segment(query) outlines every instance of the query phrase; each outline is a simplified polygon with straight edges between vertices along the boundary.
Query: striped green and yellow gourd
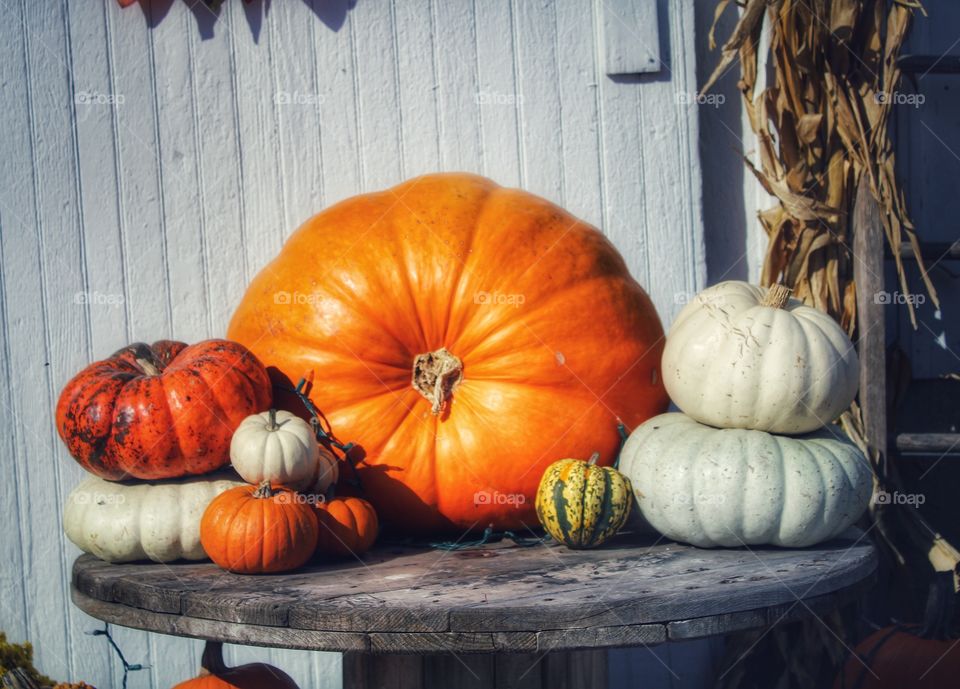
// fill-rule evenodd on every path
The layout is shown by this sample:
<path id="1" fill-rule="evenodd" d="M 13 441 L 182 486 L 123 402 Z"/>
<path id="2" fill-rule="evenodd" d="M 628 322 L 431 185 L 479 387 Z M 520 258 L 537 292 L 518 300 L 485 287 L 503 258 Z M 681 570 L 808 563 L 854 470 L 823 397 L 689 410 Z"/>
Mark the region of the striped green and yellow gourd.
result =
<path id="1" fill-rule="evenodd" d="M 574 459 L 562 459 L 549 466 L 541 479 L 536 498 L 536 510 L 541 524 L 552 537 L 572 548 L 590 548 L 598 546 L 617 533 L 627 520 L 632 505 L 632 492 L 629 480 L 613 468 L 596 466 L 596 455 L 589 461 Z"/>

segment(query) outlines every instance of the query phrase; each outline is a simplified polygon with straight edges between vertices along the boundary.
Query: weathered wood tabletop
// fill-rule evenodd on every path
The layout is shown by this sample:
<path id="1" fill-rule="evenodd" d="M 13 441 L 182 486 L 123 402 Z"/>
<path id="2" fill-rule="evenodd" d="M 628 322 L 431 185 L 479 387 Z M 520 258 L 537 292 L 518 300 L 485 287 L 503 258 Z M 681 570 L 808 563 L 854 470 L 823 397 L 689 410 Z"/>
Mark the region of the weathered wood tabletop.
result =
<path id="1" fill-rule="evenodd" d="M 768 548 L 705 550 L 626 533 L 598 550 L 576 551 L 555 544 L 521 548 L 507 542 L 454 552 L 382 545 L 358 560 L 318 564 L 285 575 L 247 576 L 229 574 L 208 563 L 113 565 L 82 555 L 74 564 L 72 593 L 75 604 L 95 618 L 124 626 L 188 637 L 263 646 L 345 652 L 345 687 L 367 687 L 388 686 L 435 686 L 428 677 L 438 675 L 439 686 L 487 686 L 476 673 L 524 665 L 522 653 L 536 661 L 549 652 L 541 669 L 525 672 L 519 686 L 569 686 L 557 678 L 573 668 L 576 650 L 648 645 L 760 627 L 830 609 L 854 595 L 869 581 L 878 561 L 872 545 L 858 532 L 806 550 Z M 453 676 L 467 668 L 469 676 L 459 685 Z M 598 682 L 600 666 L 587 672 Z M 471 660 L 465 654 L 488 654 Z"/>

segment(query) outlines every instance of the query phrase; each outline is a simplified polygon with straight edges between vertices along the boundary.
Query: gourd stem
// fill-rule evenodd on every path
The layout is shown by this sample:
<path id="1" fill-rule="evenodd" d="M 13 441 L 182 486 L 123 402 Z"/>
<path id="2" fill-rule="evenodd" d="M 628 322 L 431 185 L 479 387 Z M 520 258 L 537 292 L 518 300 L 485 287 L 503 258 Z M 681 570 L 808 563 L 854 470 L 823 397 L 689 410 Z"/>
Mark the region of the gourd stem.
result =
<path id="1" fill-rule="evenodd" d="M 153 363 L 146 359 L 142 358 L 137 358 L 136 362 L 144 372 L 149 376 L 155 376 L 160 375 L 161 372 Z"/>
<path id="2" fill-rule="evenodd" d="M 276 421 L 276 409 L 272 408 L 269 411 L 269 425 L 267 426 L 267 430 L 272 431 L 276 431 L 279 427 Z"/>
<path id="3" fill-rule="evenodd" d="M 460 359 L 451 353 L 445 348 L 441 348 L 435 351 L 419 354 L 414 359 L 412 374 L 412 386 L 425 398 L 431 403 L 431 411 L 433 415 L 439 415 L 445 404 L 452 395 L 453 391 L 463 381 L 463 365 Z"/>
<path id="4" fill-rule="evenodd" d="M 778 309 L 782 309 L 787 303 L 792 290 L 784 285 L 776 284 L 770 287 L 762 301 L 760 302 L 762 306 L 772 307 Z"/>
<path id="5" fill-rule="evenodd" d="M 222 652 L 223 642 L 207 640 L 205 644 L 201 660 L 201 667 L 200 676 L 206 676 L 210 675 L 217 676 L 223 674 L 227 667 L 224 662 Z"/>
<path id="6" fill-rule="evenodd" d="M 588 464 L 592 466 L 595 465 L 598 461 L 600 457 L 600 453 L 598 452 L 594 452 L 590 457 L 588 461 Z"/>
<path id="7" fill-rule="evenodd" d="M 263 480 L 258 486 L 252 494 L 253 497 L 258 498 L 271 498 L 274 494 L 271 488 L 270 481 L 268 480 Z"/>

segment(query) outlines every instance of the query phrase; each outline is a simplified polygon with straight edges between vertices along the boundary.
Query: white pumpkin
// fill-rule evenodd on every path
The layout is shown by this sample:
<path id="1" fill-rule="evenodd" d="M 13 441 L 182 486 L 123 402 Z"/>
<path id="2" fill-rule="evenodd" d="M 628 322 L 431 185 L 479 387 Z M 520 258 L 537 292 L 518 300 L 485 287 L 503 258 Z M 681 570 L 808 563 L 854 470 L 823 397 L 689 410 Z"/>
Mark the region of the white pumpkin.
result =
<path id="1" fill-rule="evenodd" d="M 232 436 L 230 451 L 232 465 L 244 480 L 253 485 L 258 485 L 265 480 L 296 490 L 304 490 L 313 485 L 318 477 L 319 446 L 311 425 L 299 417 L 287 411 L 272 410 L 252 415 L 242 421 Z"/>
<path id="2" fill-rule="evenodd" d="M 683 414 L 669 413 L 649 419 L 632 433 L 621 452 L 619 470 L 630 479 L 638 510 L 656 530 L 671 539 L 703 547 L 729 547 L 764 544 L 792 547 L 809 546 L 837 536 L 855 522 L 867 507 L 873 488 L 873 473 L 865 456 L 833 426 L 806 436 L 792 437 L 741 429 L 717 429 L 700 424 Z"/>
<path id="3" fill-rule="evenodd" d="M 852 402 L 858 389 L 859 363 L 854 346 L 840 326 L 827 314 L 788 297 L 786 289 L 778 286 L 769 290 L 742 282 L 723 282 L 703 291 L 681 310 L 669 333 L 662 359 L 662 374 L 668 395 L 683 412 L 703 423 L 722 428 L 740 428 L 801 435 L 833 422 Z"/>
<path id="4" fill-rule="evenodd" d="M 171 562 L 179 559 L 200 560 L 207 558 L 200 541 L 200 520 L 209 502 L 225 490 L 244 484 L 233 471 L 226 469 L 207 475 L 152 482 L 110 482 L 97 477 L 89 477 L 77 486 L 68 497 L 64 511 L 64 530 L 68 538 L 83 551 L 110 562 L 124 562 L 149 559 L 158 562 Z"/>
<path id="5" fill-rule="evenodd" d="M 302 492 L 321 495 L 325 494 L 332 485 L 337 482 L 339 475 L 339 462 L 335 455 L 324 446 L 320 446 L 319 451 L 316 474 L 314 480 Z"/>

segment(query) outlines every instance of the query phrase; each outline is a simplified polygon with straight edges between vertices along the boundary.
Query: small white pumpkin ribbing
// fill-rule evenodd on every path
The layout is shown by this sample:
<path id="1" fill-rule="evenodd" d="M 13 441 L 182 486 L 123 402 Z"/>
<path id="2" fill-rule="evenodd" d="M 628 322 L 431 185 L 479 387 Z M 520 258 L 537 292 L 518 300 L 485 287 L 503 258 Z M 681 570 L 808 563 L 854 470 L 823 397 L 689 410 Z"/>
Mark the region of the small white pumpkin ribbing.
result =
<path id="1" fill-rule="evenodd" d="M 658 531 L 669 538 L 701 547 L 730 547 L 765 544 L 789 547 L 809 546 L 837 536 L 855 522 L 867 507 L 873 487 L 873 474 L 865 455 L 836 428 L 826 428 L 802 437 L 778 436 L 761 431 L 711 428 L 682 414 L 668 413 L 649 420 L 633 431 L 621 452 L 619 469 L 630 479 L 639 512 Z"/>
<path id="2" fill-rule="evenodd" d="M 230 454 L 232 465 L 244 480 L 253 485 L 259 485 L 264 480 L 296 490 L 304 490 L 315 483 L 318 474 L 319 446 L 312 427 L 304 420 L 288 411 L 272 409 L 266 412 L 252 415 L 243 420 L 234 433 L 231 441 Z"/>
<path id="3" fill-rule="evenodd" d="M 683 412 L 701 422 L 720 428 L 743 428 L 788 434 L 803 434 L 833 422 L 853 400 L 858 389 L 859 365 L 855 347 L 840 326 L 827 314 L 788 296 L 790 291 L 779 285 L 767 289 L 734 280 L 705 289 L 681 310 L 669 333 L 662 358 L 663 382 L 671 399 Z"/>
<path id="4" fill-rule="evenodd" d="M 203 514 L 210 501 L 219 494 L 243 483 L 233 471 L 226 469 L 204 476 L 149 482 L 112 482 L 91 476 L 79 484 L 68 497 L 64 511 L 64 530 L 68 538 L 83 551 L 110 562 L 124 562 L 149 559 L 161 563 L 179 560 L 201 560 L 207 558 L 200 541 L 199 525 Z"/>

